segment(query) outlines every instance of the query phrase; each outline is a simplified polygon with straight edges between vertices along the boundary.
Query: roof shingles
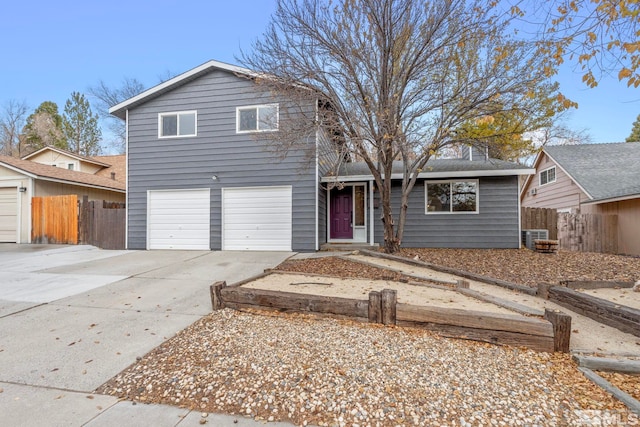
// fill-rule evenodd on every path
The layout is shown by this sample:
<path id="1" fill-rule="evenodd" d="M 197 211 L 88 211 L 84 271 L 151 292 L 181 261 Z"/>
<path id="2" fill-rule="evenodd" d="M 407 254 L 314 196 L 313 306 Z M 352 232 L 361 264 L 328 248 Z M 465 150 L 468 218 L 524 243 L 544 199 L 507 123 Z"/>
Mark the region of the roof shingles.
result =
<path id="1" fill-rule="evenodd" d="M 124 192 L 126 188 L 125 183 L 120 181 L 97 175 L 65 169 L 7 156 L 0 156 L 0 166 L 7 166 L 30 174 L 42 179 L 60 181 L 72 184 L 95 187 Z"/>
<path id="2" fill-rule="evenodd" d="M 551 146 L 545 147 L 544 151 L 559 165 L 586 191 L 593 201 L 636 195 L 640 195 L 640 143 L 608 143 L 604 144 L 588 144 L 561 146 Z"/>

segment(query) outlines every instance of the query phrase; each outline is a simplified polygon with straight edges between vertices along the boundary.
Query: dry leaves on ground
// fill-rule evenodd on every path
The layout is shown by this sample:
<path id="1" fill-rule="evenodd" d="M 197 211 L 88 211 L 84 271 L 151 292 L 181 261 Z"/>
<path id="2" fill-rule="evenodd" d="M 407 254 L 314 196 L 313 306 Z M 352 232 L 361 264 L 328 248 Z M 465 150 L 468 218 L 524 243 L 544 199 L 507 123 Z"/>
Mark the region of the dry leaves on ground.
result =
<path id="1" fill-rule="evenodd" d="M 531 286 L 535 286 L 541 282 L 557 283 L 562 280 L 634 281 L 640 279 L 640 258 L 618 255 L 561 251 L 556 254 L 542 254 L 526 249 L 445 249 L 403 248 L 398 255 L 408 258 L 416 258 L 425 262 L 466 271 L 515 283 Z"/>

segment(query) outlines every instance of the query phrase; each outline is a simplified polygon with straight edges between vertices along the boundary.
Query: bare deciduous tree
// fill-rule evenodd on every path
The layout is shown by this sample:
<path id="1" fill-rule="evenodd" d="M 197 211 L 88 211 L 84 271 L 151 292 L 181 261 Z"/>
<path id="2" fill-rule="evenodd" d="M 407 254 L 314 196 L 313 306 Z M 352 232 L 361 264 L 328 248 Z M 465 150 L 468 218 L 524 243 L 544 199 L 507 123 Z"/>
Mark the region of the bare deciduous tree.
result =
<path id="1" fill-rule="evenodd" d="M 285 150 L 300 146 L 300 135 L 312 135 L 319 125 L 342 151 L 328 158 L 337 165 L 341 160 L 358 158 L 366 163 L 380 192 L 385 251 L 396 252 L 402 243 L 409 195 L 428 160 L 441 151 L 459 144 L 475 142 L 455 132 L 465 123 L 518 109 L 531 117 L 547 115 L 549 108 L 560 110 L 573 105 L 554 90 L 553 105 L 546 105 L 536 94 L 549 87 L 542 67 L 543 59 L 534 45 L 512 39 L 508 32 L 511 15 L 489 7 L 485 1 L 475 0 L 422 1 L 412 0 L 339 0 L 331 3 L 319 0 L 279 0 L 276 11 L 266 32 L 241 59 L 245 65 L 265 77 L 255 79 L 270 90 L 297 105 L 295 119 L 282 121 L 281 131 L 273 134 L 273 141 Z M 392 185 L 391 177 L 395 159 L 401 162 L 401 186 Z M 392 211 L 392 192 L 399 190 L 401 203 L 397 215 Z M 312 97 L 319 100 L 317 110 L 307 108 Z"/>
<path id="2" fill-rule="evenodd" d="M 28 107 L 25 101 L 10 100 L 3 106 L 0 118 L 0 154 L 15 157 L 21 157 L 21 146 L 24 138 L 22 130 L 26 123 Z"/>
<path id="3" fill-rule="evenodd" d="M 126 129 L 124 121 L 116 117 L 109 114 L 109 108 L 123 101 L 139 94 L 145 89 L 143 84 L 134 78 L 124 78 L 120 86 L 116 88 L 109 87 L 102 79 L 96 85 L 89 88 L 88 92 L 96 101 L 94 104 L 98 114 L 107 124 L 107 128 L 115 139 L 109 143 L 120 153 L 124 153 L 126 140 Z"/>

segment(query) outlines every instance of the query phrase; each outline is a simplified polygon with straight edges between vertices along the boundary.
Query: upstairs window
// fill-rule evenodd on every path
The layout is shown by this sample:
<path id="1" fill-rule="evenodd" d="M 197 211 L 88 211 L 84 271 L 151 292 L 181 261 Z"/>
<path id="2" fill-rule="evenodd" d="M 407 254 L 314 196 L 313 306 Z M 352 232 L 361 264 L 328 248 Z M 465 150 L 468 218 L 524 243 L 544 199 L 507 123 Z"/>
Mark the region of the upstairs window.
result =
<path id="1" fill-rule="evenodd" d="M 190 137 L 197 136 L 197 115 L 196 111 L 187 111 L 183 112 L 159 113 L 159 138 L 184 137 Z"/>
<path id="2" fill-rule="evenodd" d="M 551 168 L 544 170 L 540 172 L 540 185 L 544 185 L 550 183 L 552 183 L 556 181 L 556 170 L 555 166 L 551 167 Z"/>
<path id="3" fill-rule="evenodd" d="M 262 132 L 278 130 L 279 111 L 278 104 L 267 104 L 265 105 L 258 105 L 242 107 L 238 107 L 236 111 L 237 113 L 237 133 Z"/>
<path id="4" fill-rule="evenodd" d="M 478 180 L 470 180 L 468 181 L 429 181 L 425 182 L 426 201 L 425 214 L 450 213 L 478 213 Z"/>

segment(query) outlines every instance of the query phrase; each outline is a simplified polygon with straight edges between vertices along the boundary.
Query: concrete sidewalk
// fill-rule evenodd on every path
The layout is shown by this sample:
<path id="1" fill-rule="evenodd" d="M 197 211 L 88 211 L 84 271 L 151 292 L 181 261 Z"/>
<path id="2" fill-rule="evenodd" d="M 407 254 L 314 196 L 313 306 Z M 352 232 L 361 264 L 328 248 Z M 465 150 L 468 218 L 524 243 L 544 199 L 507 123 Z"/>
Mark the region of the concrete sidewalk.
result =
<path id="1" fill-rule="evenodd" d="M 0 250 L 0 425 L 25 426 L 128 425 L 181 426 L 200 425 L 202 413 L 169 406 L 133 404 L 112 397 L 91 394 L 95 389 L 164 341 L 211 311 L 209 285 L 219 279 L 231 283 L 250 277 L 275 266 L 293 254 L 281 252 L 139 251 L 106 251 L 87 246 L 2 245 Z M 204 419 L 211 425 L 255 425 L 254 420 L 213 414 Z"/>

